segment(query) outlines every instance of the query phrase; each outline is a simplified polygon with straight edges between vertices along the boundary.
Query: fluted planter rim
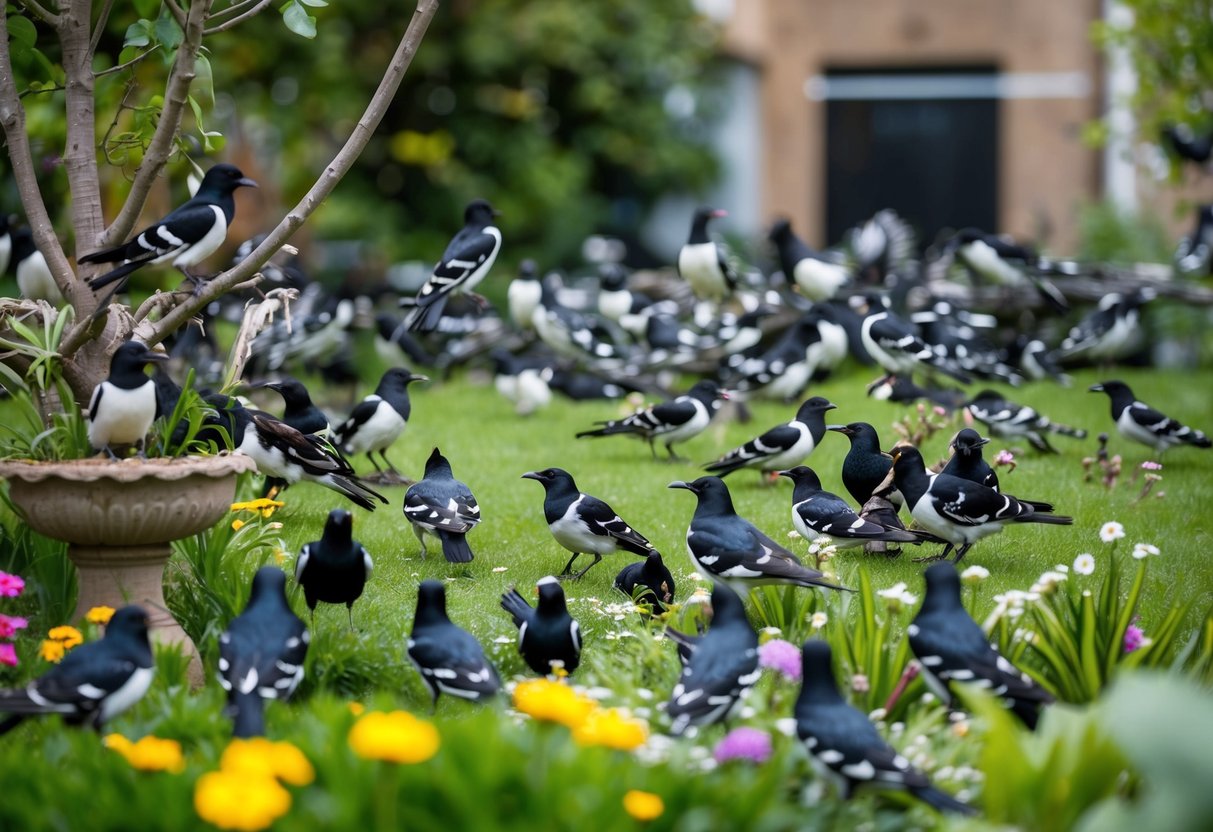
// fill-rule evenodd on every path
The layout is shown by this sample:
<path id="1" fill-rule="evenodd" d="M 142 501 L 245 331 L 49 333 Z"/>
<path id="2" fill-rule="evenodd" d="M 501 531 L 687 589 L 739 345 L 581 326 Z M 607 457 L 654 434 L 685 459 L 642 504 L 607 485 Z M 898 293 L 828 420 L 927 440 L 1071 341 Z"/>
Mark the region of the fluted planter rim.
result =
<path id="1" fill-rule="evenodd" d="M 119 482 L 133 482 L 148 477 L 170 481 L 198 475 L 218 478 L 255 470 L 255 464 L 251 458 L 242 454 L 225 453 L 219 455 L 113 460 L 102 458 L 92 458 L 58 461 L 22 460 L 14 459 L 0 460 L 0 476 L 6 479 L 17 478 L 27 482 L 38 482 L 51 478 L 82 482 L 94 482 L 100 480 L 111 480 Z"/>

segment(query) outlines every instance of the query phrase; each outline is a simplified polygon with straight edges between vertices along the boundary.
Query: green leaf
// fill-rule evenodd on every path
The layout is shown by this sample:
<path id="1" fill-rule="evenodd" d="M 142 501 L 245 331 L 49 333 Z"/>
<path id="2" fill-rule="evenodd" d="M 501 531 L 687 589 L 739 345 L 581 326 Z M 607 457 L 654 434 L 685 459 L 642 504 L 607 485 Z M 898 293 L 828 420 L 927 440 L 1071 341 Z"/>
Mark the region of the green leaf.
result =
<path id="1" fill-rule="evenodd" d="M 283 7 L 282 12 L 285 25 L 292 32 L 302 37 L 310 39 L 315 38 L 317 33 L 316 26 L 316 19 L 308 13 L 300 3 L 294 0 Z"/>
<path id="2" fill-rule="evenodd" d="M 29 19 L 16 15 L 10 15 L 7 21 L 12 53 L 23 53 L 33 48 L 37 39 L 37 34 L 35 26 Z"/>
<path id="3" fill-rule="evenodd" d="M 204 55 L 200 54 L 195 59 L 195 77 L 191 84 L 191 94 L 198 97 L 209 107 L 214 107 L 214 96 L 213 75 L 210 62 Z"/>
<path id="4" fill-rule="evenodd" d="M 146 19 L 140 19 L 128 27 L 124 38 L 123 47 L 145 47 L 149 46 L 155 33 L 153 25 L 151 21 Z"/>
<path id="5" fill-rule="evenodd" d="M 304 5 L 316 8 L 321 8 L 330 5 L 324 0 L 298 0 Z"/>
<path id="6" fill-rule="evenodd" d="M 172 51 L 179 47 L 184 38 L 183 31 L 169 12 L 166 7 L 156 22 L 154 29 L 156 40 L 164 46 L 166 50 Z"/>

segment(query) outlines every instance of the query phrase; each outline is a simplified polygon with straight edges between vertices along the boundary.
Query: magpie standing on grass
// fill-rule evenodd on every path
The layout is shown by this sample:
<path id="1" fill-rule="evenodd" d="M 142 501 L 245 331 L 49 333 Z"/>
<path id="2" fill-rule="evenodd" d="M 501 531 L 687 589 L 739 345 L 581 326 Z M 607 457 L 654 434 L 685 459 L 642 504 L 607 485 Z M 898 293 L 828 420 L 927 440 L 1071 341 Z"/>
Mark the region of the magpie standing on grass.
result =
<path id="1" fill-rule="evenodd" d="M 674 578 L 664 563 L 661 554 L 654 551 L 648 555 L 644 561 L 628 563 L 619 573 L 614 580 L 614 586 L 623 593 L 636 604 L 647 604 L 656 612 L 660 612 L 673 602 L 676 590 Z"/>
<path id="2" fill-rule="evenodd" d="M 104 450 L 112 460 L 117 458 L 111 446 L 139 443 L 141 449 L 153 422 L 158 414 L 156 384 L 144 371 L 145 366 L 169 360 L 168 354 L 155 352 L 144 343 L 132 340 L 124 343 L 112 354 L 108 378 L 95 387 L 86 414 L 90 444 L 95 448 Z"/>
<path id="3" fill-rule="evenodd" d="M 735 471 L 745 468 L 756 468 L 762 475 L 796 465 L 804 461 L 820 443 L 826 432 L 825 413 L 837 407 L 822 396 L 814 396 L 802 403 L 793 419 L 786 423 L 774 427 L 726 454 L 716 461 L 702 466 L 708 471 L 722 478 Z"/>
<path id="4" fill-rule="evenodd" d="M 66 655 L 60 663 L 22 689 L 0 690 L 0 713 L 12 714 L 0 723 L 0 734 L 5 734 L 31 715 L 58 713 L 71 725 L 89 725 L 99 732 L 106 722 L 130 708 L 144 696 L 151 684 L 155 667 L 148 635 L 148 615 L 141 606 L 126 606 L 114 613 L 107 625 L 102 639 L 80 645 Z"/>
<path id="5" fill-rule="evenodd" d="M 968 383 L 969 379 L 966 375 L 955 371 L 940 363 L 931 349 L 919 336 L 912 326 L 885 307 L 879 297 L 870 296 L 853 301 L 859 304 L 859 310 L 864 316 L 861 326 L 861 340 L 868 354 L 889 374 L 910 374 L 921 365 L 925 364 L 952 376 L 963 383 Z"/>
<path id="6" fill-rule="evenodd" d="M 436 330 L 449 297 L 459 294 L 467 294 L 482 305 L 485 300 L 471 291 L 487 274 L 493 265 L 501 246 L 502 236 L 494 221 L 499 214 L 486 200 L 476 199 L 468 204 L 464 213 L 464 226 L 451 240 L 428 280 L 418 293 L 408 324 L 409 331 L 429 332 Z"/>
<path id="7" fill-rule="evenodd" d="M 534 260 L 528 258 L 521 261 L 517 275 L 511 281 L 507 290 L 507 306 L 510 319 L 517 328 L 523 331 L 533 330 L 533 314 L 539 304 L 542 292 L 537 266 Z"/>
<path id="8" fill-rule="evenodd" d="M 809 640 L 802 647 L 803 681 L 794 711 L 798 736 L 804 744 L 814 768 L 819 775 L 835 784 L 844 799 L 849 798 L 856 786 L 866 784 L 884 788 L 903 790 L 938 810 L 976 816 L 974 808 L 935 788 L 924 774 L 914 769 L 909 761 L 886 742 L 865 714 L 847 703 L 839 691 L 833 669 L 831 648 L 825 641 Z"/>
<path id="9" fill-rule="evenodd" d="M 950 444 L 953 454 L 941 472 L 983 485 L 999 492 L 999 481 L 996 471 L 984 460 L 982 449 L 990 440 L 980 435 L 976 430 L 965 428 L 958 432 Z"/>
<path id="10" fill-rule="evenodd" d="M 527 472 L 521 477 L 539 481 L 545 489 L 544 515 L 551 532 L 558 543 L 573 554 L 558 578 L 577 581 L 606 555 L 620 549 L 645 557 L 655 549 L 649 540 L 620 518 L 610 506 L 600 499 L 580 492 L 572 476 L 564 469 L 550 468 L 539 471 Z M 594 554 L 594 560 L 576 575 L 571 573 L 572 565 L 581 554 Z"/>
<path id="11" fill-rule="evenodd" d="M 922 400 L 926 400 L 948 412 L 954 411 L 964 407 L 968 396 L 959 388 L 924 388 L 916 385 L 909 376 L 888 374 L 870 383 L 867 387 L 867 395 L 876 400 L 907 404 Z"/>
<path id="12" fill-rule="evenodd" d="M 404 432 L 411 413 L 408 385 L 417 381 L 429 381 L 427 376 L 413 374 L 403 368 L 391 368 L 384 373 L 375 391 L 356 406 L 347 419 L 334 430 L 334 441 L 343 453 L 350 455 L 365 453 L 379 473 L 383 470 L 373 455 L 377 451 L 391 473 L 399 478 L 400 474 L 386 456 L 386 451 Z"/>
<path id="13" fill-rule="evenodd" d="M 55 306 L 61 306 L 64 302 L 64 298 L 41 251 L 35 245 L 31 229 L 27 227 L 20 227 L 11 231 L 11 251 L 9 265 L 15 276 L 19 291 L 22 297 L 34 300 L 45 300 Z"/>
<path id="14" fill-rule="evenodd" d="M 841 473 L 843 484 L 857 504 L 863 506 L 881 487 L 892 468 L 892 459 L 881 451 L 879 434 L 871 424 L 863 422 L 854 422 L 846 425 L 830 426 L 829 430 L 843 434 L 850 440 L 850 448 L 844 458 Z M 890 499 L 899 506 L 902 501 L 899 494 Z"/>
<path id="15" fill-rule="evenodd" d="M 304 589 L 305 599 L 314 623 L 315 608 L 319 602 L 347 605 L 350 628 L 353 631 L 352 606 L 362 594 L 366 583 L 372 575 L 373 565 L 371 556 L 360 543 L 352 538 L 352 515 L 343 509 L 334 509 L 328 515 L 321 539 L 304 545 L 296 559 L 295 580 Z"/>
<path id="16" fill-rule="evenodd" d="M 815 251 L 793 232 L 789 220 L 781 219 L 774 223 L 768 235 L 769 239 L 776 247 L 781 268 L 787 281 L 794 283 L 805 297 L 814 302 L 828 300 L 834 297 L 840 289 L 849 283 L 851 278 L 849 269 L 843 264 L 833 261 Z"/>
<path id="17" fill-rule="evenodd" d="M 387 504 L 387 499 L 361 482 L 350 465 L 326 440 L 312 434 L 304 434 L 265 412 L 246 408 L 238 401 L 222 395 L 211 395 L 204 398 L 213 410 L 198 438 L 203 441 L 213 441 L 220 447 L 225 447 L 216 428 L 223 428 L 231 439 L 233 451 L 252 457 L 260 474 L 283 480 L 289 484 L 304 480 L 314 482 L 340 493 L 362 508 L 373 512 L 377 502 Z"/>
<path id="18" fill-rule="evenodd" d="M 424 536 L 429 535 L 439 540 L 445 559 L 451 563 L 468 563 L 475 557 L 466 540 L 466 534 L 481 521 L 480 507 L 467 485 L 454 478 L 449 462 L 436 446 L 426 463 L 423 478 L 406 490 L 404 501 L 404 513 L 421 545 L 423 558 L 428 554 Z"/>
<path id="19" fill-rule="evenodd" d="M 810 544 L 822 537 L 828 538 L 839 548 L 847 548 L 875 541 L 917 544 L 921 542 L 918 536 L 902 529 L 888 528 L 861 518 L 843 499 L 822 489 L 820 479 L 812 469 L 806 466 L 798 466 L 789 470 L 778 472 L 780 476 L 788 477 L 794 484 L 792 499 L 792 524 L 799 534 Z"/>
<path id="20" fill-rule="evenodd" d="M 725 252 L 709 235 L 707 229 L 708 223 L 713 219 L 727 216 L 727 211 L 700 206 L 693 214 L 691 229 L 687 242 L 680 249 L 677 262 L 678 271 L 699 299 L 720 302 L 733 293 L 737 284 L 737 276 L 728 261 Z"/>
<path id="21" fill-rule="evenodd" d="M 265 735 L 264 700 L 288 700 L 304 676 L 304 661 L 311 637 L 303 622 L 291 610 L 285 595 L 286 576 L 282 570 L 272 565 L 260 568 L 253 579 L 250 597 L 244 611 L 233 619 L 219 639 L 220 658 L 218 664 L 219 683 L 228 694 L 228 710 L 234 721 L 234 736 L 247 738 Z"/>
<path id="22" fill-rule="evenodd" d="M 951 562 L 932 564 L 925 572 L 926 591 L 922 606 L 908 628 L 909 643 L 921 667 L 928 686 L 945 704 L 954 702 L 950 689 L 952 682 L 969 682 L 978 687 L 988 689 L 1021 719 L 1029 729 L 1035 730 L 1042 706 L 1052 703 L 1055 698 L 1034 680 L 1003 657 L 961 604 L 959 575 Z"/>
<path id="23" fill-rule="evenodd" d="M 476 702 L 487 700 L 496 695 L 501 685 L 498 673 L 486 657 L 482 647 L 471 634 L 451 622 L 447 614 L 445 588 L 441 581 L 427 580 L 420 584 L 415 616 L 407 647 L 408 655 L 430 692 L 434 706 L 441 693 Z"/>
<path id="24" fill-rule="evenodd" d="M 328 417 L 317 407 L 313 404 L 307 389 L 301 382 L 291 378 L 284 378 L 278 381 L 261 385 L 278 393 L 284 401 L 285 407 L 280 421 L 304 434 L 311 434 L 324 438 L 328 438 L 330 427 Z M 287 481 L 267 475 L 263 488 L 262 496 L 268 496 L 271 492 L 279 493 L 288 486 Z"/>
<path id="25" fill-rule="evenodd" d="M 760 677 L 762 671 L 758 666 L 758 636 L 747 618 L 743 600 L 725 584 L 717 583 L 713 586 L 711 602 L 713 613 L 711 626 L 697 642 L 671 694 L 666 710 L 672 721 L 670 731 L 675 736 L 683 735 L 691 726 L 706 726 L 725 720 Z"/>
<path id="26" fill-rule="evenodd" d="M 241 187 L 257 187 L 257 183 L 249 178 L 233 165 L 220 163 L 211 167 L 204 176 L 195 196 L 156 223 L 143 230 L 132 240 L 114 248 L 90 253 L 78 258 L 81 264 L 118 263 L 117 267 L 88 281 L 90 287 L 95 291 L 113 283 L 119 284 L 99 306 L 103 310 L 111 297 L 125 286 L 124 278 L 145 265 L 170 261 L 191 281 L 197 279 L 188 269 L 201 263 L 223 244 L 235 212 L 234 191 Z"/>
<path id="27" fill-rule="evenodd" d="M 1185 444 L 1200 448 L 1213 448 L 1213 442 L 1202 432 L 1182 424 L 1137 399 L 1127 384 L 1118 380 L 1108 380 L 1090 387 L 1089 392 L 1104 392 L 1109 396 L 1111 404 L 1111 414 L 1121 435 L 1128 439 L 1151 447 L 1160 457 L 1170 447 Z"/>
<path id="28" fill-rule="evenodd" d="M 564 592 L 558 579 L 547 575 L 537 583 L 538 604 L 533 608 L 514 587 L 502 595 L 501 605 L 511 616 L 515 626 L 519 628 L 518 649 L 528 666 L 535 672 L 544 676 L 561 671 L 570 675 L 579 665 L 582 642 L 579 624 L 568 614 Z"/>
<path id="29" fill-rule="evenodd" d="M 993 436 L 1010 439 L 1024 438 L 1037 450 L 1050 453 L 1057 453 L 1047 439 L 1047 433 L 1055 433 L 1079 439 L 1085 438 L 1087 434 L 1085 430 L 1056 423 L 1033 408 L 1007 400 L 993 390 L 983 390 L 967 403 L 967 408 L 974 418 L 986 425 Z"/>
<path id="30" fill-rule="evenodd" d="M 660 439 L 665 446 L 672 462 L 680 460 L 673 450 L 673 444 L 692 439 L 706 428 L 720 405 L 720 400 L 727 400 L 730 396 L 712 380 L 700 380 L 687 393 L 640 410 L 622 419 L 598 422 L 601 427 L 577 433 L 576 438 L 608 436 L 623 434 L 635 436 L 647 442 L 656 460 L 655 440 Z"/>
<path id="31" fill-rule="evenodd" d="M 1001 531 L 1007 522 L 1073 525 L 1073 517 L 1052 514 L 1054 508 L 1050 503 L 1021 500 L 976 483 L 948 474 L 928 474 L 919 450 L 911 446 L 899 446 L 893 449 L 893 478 L 913 516 L 927 530 L 948 542 L 945 549 L 931 560 L 943 559 L 956 547 L 955 563 L 959 563 L 972 545 L 983 538 Z"/>
<path id="32" fill-rule="evenodd" d="M 689 483 L 680 481 L 671 482 L 668 487 L 690 491 L 697 496 L 697 505 L 689 525 L 686 540 L 688 551 L 697 570 L 710 580 L 727 583 L 738 591 L 745 591 L 750 587 L 763 584 L 779 583 L 808 587 L 844 589 L 829 582 L 821 572 L 804 566 L 790 551 L 774 541 L 735 512 L 727 485 L 719 477 L 706 476 Z"/>

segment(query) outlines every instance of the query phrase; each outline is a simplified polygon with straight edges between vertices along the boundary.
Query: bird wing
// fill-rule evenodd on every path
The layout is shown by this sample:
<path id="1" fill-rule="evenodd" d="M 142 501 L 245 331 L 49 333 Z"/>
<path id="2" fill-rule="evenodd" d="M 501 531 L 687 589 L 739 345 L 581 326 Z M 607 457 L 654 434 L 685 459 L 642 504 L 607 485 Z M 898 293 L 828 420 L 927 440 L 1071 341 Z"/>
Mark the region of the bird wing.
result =
<path id="1" fill-rule="evenodd" d="M 751 629 L 747 636 L 738 626 L 738 632 L 714 635 L 712 630 L 698 643 L 672 692 L 666 711 L 674 720 L 673 732 L 679 734 L 691 723 L 710 723 L 722 719 L 747 689 L 757 682 L 761 672 L 758 668 L 757 638 Z"/>
<path id="2" fill-rule="evenodd" d="M 695 402 L 687 396 L 680 396 L 674 399 L 662 402 L 648 409 L 647 414 L 654 431 L 660 431 L 672 429 L 683 425 L 690 421 L 696 414 Z"/>
<path id="3" fill-rule="evenodd" d="M 452 624 L 428 627 L 420 634 L 415 629 L 408 646 L 409 655 L 429 684 L 448 694 L 463 698 L 477 699 L 494 693 L 500 688 L 500 680 L 496 670 L 487 660 L 480 645 L 472 635 Z"/>
<path id="4" fill-rule="evenodd" d="M 94 650 L 85 652 L 82 647 L 67 655 L 61 663 L 31 684 L 31 695 L 49 702 L 55 710 L 76 710 L 88 712 L 94 710 L 105 697 L 121 688 L 138 668 L 135 662 L 128 658 L 116 655 L 107 650 Z M 104 642 L 94 642 L 99 648 Z M 61 709 L 53 706 L 66 706 Z"/>
<path id="5" fill-rule="evenodd" d="M 864 714 L 844 702 L 805 709 L 807 713 L 798 714 L 798 732 L 813 756 L 834 771 L 853 781 L 864 782 L 875 782 L 907 788 L 926 788 L 931 785 L 926 776 L 914 769 L 908 760 L 887 744 Z"/>
<path id="6" fill-rule="evenodd" d="M 1182 423 L 1139 401 L 1135 401 L 1128 409 L 1129 418 L 1152 433 L 1159 436 L 1166 436 L 1173 435 L 1185 429 Z"/>
<path id="7" fill-rule="evenodd" d="M 216 220 L 215 208 L 209 203 L 203 203 L 190 200 L 167 215 L 160 221 L 146 228 L 130 241 L 114 248 L 87 254 L 78 259 L 83 263 L 100 263 L 124 261 L 143 263 L 168 257 L 201 240 L 212 228 Z"/>
<path id="8" fill-rule="evenodd" d="M 259 411 L 249 410 L 250 418 L 259 436 L 281 451 L 288 462 L 301 466 L 306 473 L 315 476 L 330 474 L 353 476 L 354 472 L 349 463 L 331 450 L 327 442 L 316 436 L 302 433 L 268 414 Z"/>
<path id="9" fill-rule="evenodd" d="M 334 432 L 334 439 L 338 445 L 343 445 L 357 432 L 358 428 L 371 419 L 382 400 L 378 395 L 371 395 L 354 407 L 348 418 L 337 427 Z"/>
<path id="10" fill-rule="evenodd" d="M 992 490 L 978 484 L 949 475 L 939 474 L 932 479 L 928 492 L 937 511 L 947 519 L 959 525 L 978 526 L 988 522 L 1009 520 L 1032 511 L 1015 498 Z"/>
<path id="11" fill-rule="evenodd" d="M 807 527 L 821 534 L 842 538 L 852 538 L 875 537 L 885 535 L 888 530 L 878 524 L 864 520 L 842 499 L 827 492 L 820 492 L 797 504 L 795 509 Z"/>
<path id="12" fill-rule="evenodd" d="M 898 318 L 888 315 L 883 318 L 872 323 L 869 329 L 869 335 L 881 349 L 917 353 L 922 353 L 927 350 L 926 345 L 910 327 Z"/>
<path id="13" fill-rule="evenodd" d="M 1066 337 L 1061 343 L 1058 350 L 1060 355 L 1065 356 L 1081 351 L 1091 346 L 1112 327 L 1116 319 L 1116 305 L 1093 311 L 1072 327 Z"/>
<path id="14" fill-rule="evenodd" d="M 439 493 L 425 487 L 433 484 L 422 481 L 411 486 L 406 493 L 404 504 L 404 514 L 411 522 L 434 531 L 440 530 L 458 533 L 467 533 L 480 521 L 479 508 L 474 497 L 469 492 L 459 495 L 451 493 Z"/>
<path id="15" fill-rule="evenodd" d="M 102 399 L 104 383 L 100 383 L 95 386 L 86 411 L 86 418 L 91 421 L 96 418 L 97 409 Z"/>
<path id="16" fill-rule="evenodd" d="M 789 424 L 783 424 L 770 429 L 754 439 L 731 451 L 717 461 L 704 466 L 709 471 L 731 472 L 747 465 L 764 460 L 777 454 L 782 453 L 797 443 L 803 436 L 800 430 Z"/>
<path id="17" fill-rule="evenodd" d="M 294 575 L 296 582 L 300 582 L 305 571 L 311 554 L 310 549 L 311 544 L 307 544 L 302 547 L 296 560 Z"/>
<path id="18" fill-rule="evenodd" d="M 648 539 L 628 525 L 608 504 L 590 495 L 583 495 L 578 506 L 579 515 L 592 532 L 612 537 L 631 551 L 638 554 L 646 554 L 654 548 Z"/>
<path id="19" fill-rule="evenodd" d="M 306 630 L 301 621 L 295 619 L 275 632 L 264 627 L 264 622 L 254 621 L 238 616 L 219 638 L 220 657 L 218 666 L 221 686 L 227 691 L 242 694 L 255 694 L 267 699 L 286 699 L 291 695 L 302 678 L 308 643 Z"/>
<path id="20" fill-rule="evenodd" d="M 442 258 L 436 265 L 432 274 L 417 296 L 417 306 L 427 306 L 434 303 L 439 296 L 448 295 L 459 287 L 492 255 L 500 244 L 500 236 L 481 228 L 464 228 L 454 237 L 444 253 Z"/>
<path id="21" fill-rule="evenodd" d="M 1017 699 L 1047 703 L 1053 700 L 1053 696 L 1028 675 L 1017 668 L 990 644 L 981 628 L 964 613 L 957 612 L 937 621 L 918 621 L 910 637 L 911 647 L 925 669 L 944 682 L 954 681 L 976 683 L 979 687 L 991 688 L 996 695 Z"/>

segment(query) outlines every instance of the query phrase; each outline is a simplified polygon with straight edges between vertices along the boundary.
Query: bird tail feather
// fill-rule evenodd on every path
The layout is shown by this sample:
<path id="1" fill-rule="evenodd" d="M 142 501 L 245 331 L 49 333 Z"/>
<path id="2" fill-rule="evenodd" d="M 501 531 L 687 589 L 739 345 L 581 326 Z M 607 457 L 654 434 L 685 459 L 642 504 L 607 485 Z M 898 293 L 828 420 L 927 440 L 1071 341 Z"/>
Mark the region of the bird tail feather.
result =
<path id="1" fill-rule="evenodd" d="M 1016 518 L 1016 522 L 1022 522 L 1061 525 L 1072 525 L 1074 521 L 1073 517 L 1058 515 L 1033 513 L 1024 517 Z"/>
<path id="2" fill-rule="evenodd" d="M 88 285 L 95 291 L 117 282 L 121 280 L 138 269 L 145 265 L 146 261 L 142 260 L 135 260 L 119 266 L 113 270 L 94 277 L 88 280 Z"/>
<path id="3" fill-rule="evenodd" d="M 514 587 L 501 596 L 501 607 L 511 615 L 515 626 L 520 626 L 527 621 L 534 610 Z"/>
<path id="4" fill-rule="evenodd" d="M 1077 428 L 1061 424 L 1050 422 L 1048 428 L 1051 432 L 1079 439 L 1084 439 L 1087 435 L 1086 429 Z"/>
<path id="5" fill-rule="evenodd" d="M 633 426 L 627 425 L 620 421 L 613 421 L 609 422 L 601 423 L 601 427 L 580 432 L 575 435 L 576 438 L 591 437 L 598 437 L 639 432 Z"/>
<path id="6" fill-rule="evenodd" d="M 439 529 L 438 534 L 441 541 L 443 553 L 447 561 L 451 563 L 467 563 L 472 561 L 474 556 L 464 534 L 459 534 Z"/>
<path id="7" fill-rule="evenodd" d="M 0 690 L 0 711 L 17 715 L 27 715 L 51 712 L 53 709 L 37 703 L 32 699 L 24 689 L 15 690 Z"/>
<path id="8" fill-rule="evenodd" d="M 932 786 L 927 786 L 911 790 L 916 797 L 941 812 L 949 812 L 969 816 L 980 814 L 976 808 L 955 798 Z"/>
<path id="9" fill-rule="evenodd" d="M 331 475 L 322 480 L 327 484 L 344 495 L 357 505 L 369 511 L 374 511 L 376 507 L 375 499 L 384 504 L 389 502 L 386 497 L 375 491 L 354 478 L 338 475 Z"/>
<path id="10" fill-rule="evenodd" d="M 430 296 L 432 300 L 427 303 L 419 303 L 410 313 L 407 329 L 412 332 L 432 332 L 438 328 L 447 300 L 446 293 L 436 293 Z"/>
<path id="11" fill-rule="evenodd" d="M 265 735 L 264 702 L 258 694 L 252 694 L 237 694 L 232 702 L 233 718 L 233 736 L 239 738 L 261 737 Z"/>

